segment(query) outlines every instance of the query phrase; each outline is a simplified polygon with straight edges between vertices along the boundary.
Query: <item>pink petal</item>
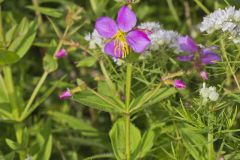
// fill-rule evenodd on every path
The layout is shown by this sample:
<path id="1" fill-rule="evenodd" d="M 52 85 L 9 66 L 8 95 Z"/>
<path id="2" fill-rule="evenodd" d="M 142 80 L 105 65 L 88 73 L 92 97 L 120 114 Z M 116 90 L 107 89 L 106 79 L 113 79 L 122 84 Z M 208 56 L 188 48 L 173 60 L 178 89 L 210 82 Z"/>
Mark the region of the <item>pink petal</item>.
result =
<path id="1" fill-rule="evenodd" d="M 206 71 L 202 71 L 201 70 L 200 75 L 204 80 L 208 80 L 208 73 Z"/>
<path id="2" fill-rule="evenodd" d="M 59 95 L 59 97 L 62 101 L 63 100 L 67 99 L 73 96 L 72 95 L 72 94 L 70 90 L 68 89 L 64 91 Z"/>
<path id="3" fill-rule="evenodd" d="M 120 47 L 121 48 L 116 48 L 114 44 L 114 40 L 111 41 L 105 45 L 104 50 L 105 53 L 113 57 L 118 58 L 122 57 L 122 48 Z"/>
<path id="4" fill-rule="evenodd" d="M 129 32 L 126 38 L 129 45 L 134 51 L 134 52 L 139 53 L 143 52 L 150 44 L 151 42 L 147 35 L 143 32 L 139 30 L 135 30 L 130 32 Z"/>
<path id="5" fill-rule="evenodd" d="M 177 79 L 174 81 L 174 84 L 175 88 L 182 89 L 182 88 L 186 88 L 186 84 L 181 80 Z"/>
<path id="6" fill-rule="evenodd" d="M 97 19 L 95 26 L 95 28 L 100 35 L 106 38 L 110 38 L 114 36 L 116 33 L 118 29 L 118 28 L 114 20 L 108 17 L 101 17 Z"/>
<path id="7" fill-rule="evenodd" d="M 118 25 L 118 26 L 121 30 L 125 32 L 129 32 L 134 26 L 135 28 L 136 22 L 137 24 L 137 19 L 135 13 L 130 9 L 126 6 L 122 6 L 124 7 L 121 7 L 118 13 L 117 21 Z"/>

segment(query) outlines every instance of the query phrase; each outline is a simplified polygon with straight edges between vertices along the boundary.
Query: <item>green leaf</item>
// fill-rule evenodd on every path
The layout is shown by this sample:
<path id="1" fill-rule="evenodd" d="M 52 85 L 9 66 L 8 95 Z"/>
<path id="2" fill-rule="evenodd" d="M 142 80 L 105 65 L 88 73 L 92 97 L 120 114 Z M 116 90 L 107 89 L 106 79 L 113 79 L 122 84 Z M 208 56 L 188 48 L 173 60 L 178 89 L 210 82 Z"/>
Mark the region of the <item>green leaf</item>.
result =
<path id="1" fill-rule="evenodd" d="M 34 40 L 35 39 L 37 26 L 35 22 L 33 21 L 29 23 L 27 19 L 25 18 L 23 18 L 15 30 L 14 28 L 7 33 L 7 36 L 9 40 L 13 37 L 14 37 L 10 44 L 9 45 L 8 50 L 7 48 L 9 54 L 6 54 L 4 55 L 1 53 L 0 58 L 0 64 L 1 66 L 1 61 L 5 62 L 5 64 L 10 64 L 15 63 L 21 59 L 27 52 L 31 46 Z M 7 51 L 2 51 L 2 52 L 6 52 Z"/>
<path id="2" fill-rule="evenodd" d="M 50 135 L 45 143 L 43 152 L 40 154 L 39 153 L 38 160 L 49 160 L 51 156 L 52 148 L 52 135 Z"/>
<path id="3" fill-rule="evenodd" d="M 22 148 L 22 146 L 16 142 L 15 142 L 10 139 L 6 138 L 5 141 L 9 147 L 13 150 L 18 151 L 16 150 L 21 150 Z"/>
<path id="4" fill-rule="evenodd" d="M 77 63 L 77 67 L 90 67 L 94 65 L 95 64 L 96 64 L 97 59 L 94 57 L 87 57 L 83 59 Z"/>
<path id="5" fill-rule="evenodd" d="M 90 3 L 92 8 L 94 12 L 97 16 L 101 15 L 104 11 L 106 6 L 109 1 L 110 0 L 90 0 Z"/>
<path id="6" fill-rule="evenodd" d="M 154 143 L 154 139 L 155 135 L 153 130 L 148 130 L 150 131 L 145 132 L 137 148 L 134 152 L 133 155 L 134 159 L 140 159 L 144 157 L 151 149 Z"/>
<path id="7" fill-rule="evenodd" d="M 121 113 L 122 111 L 122 110 L 115 101 L 111 98 L 107 96 L 102 95 L 94 91 L 89 89 L 89 90 L 82 91 L 76 94 L 74 94 L 73 99 L 75 101 L 83 105 L 97 109 L 101 111 L 103 111 L 113 113 Z"/>
<path id="8" fill-rule="evenodd" d="M 174 94 L 177 92 L 175 88 L 170 88 L 166 87 L 164 88 L 157 88 L 150 91 L 146 93 L 144 93 L 132 102 L 130 107 L 131 109 L 132 107 L 131 112 L 135 113 L 140 111 L 150 106 L 160 102 L 161 101 Z"/>
<path id="9" fill-rule="evenodd" d="M 22 138 L 22 146 L 26 148 L 28 146 L 29 140 L 29 136 L 28 129 L 25 127 L 23 131 Z"/>
<path id="10" fill-rule="evenodd" d="M 80 119 L 78 119 L 74 117 L 63 113 L 51 111 L 48 112 L 48 113 L 51 117 L 52 118 L 57 122 L 61 122 L 69 125 L 71 128 L 83 131 L 87 131 L 96 132 L 97 130 L 89 124 Z"/>
<path id="11" fill-rule="evenodd" d="M 17 26 L 18 25 L 14 25 L 13 27 L 8 30 L 5 36 L 7 44 L 8 46 L 11 42 L 11 40 L 12 42 L 15 37 L 14 36 L 16 32 Z"/>
<path id="12" fill-rule="evenodd" d="M 47 17 L 51 24 L 51 25 L 53 28 L 55 32 L 59 38 L 63 35 L 62 34 L 60 30 L 57 26 L 52 20 L 51 18 Z"/>
<path id="13" fill-rule="evenodd" d="M 27 5 L 29 6 L 25 7 L 31 10 L 40 12 L 42 14 L 52 17 L 58 18 L 62 16 L 62 13 L 56 9 L 52 8 L 42 7 L 36 7 L 31 5 Z"/>
<path id="14" fill-rule="evenodd" d="M 15 52 L 6 50 L 0 49 L 0 66 L 2 65 L 6 65 L 11 64 L 17 62 L 20 58 Z"/>
<path id="15" fill-rule="evenodd" d="M 117 159 L 121 160 L 126 158 L 125 155 L 125 145 L 126 147 L 125 140 L 126 131 L 125 128 L 125 120 L 122 118 L 116 121 L 113 126 L 109 133 L 112 145 L 114 152 L 115 155 Z M 141 134 L 138 128 L 136 127 L 131 123 L 130 124 L 130 150 L 132 154 L 137 147 L 138 146 L 141 139 Z"/>
<path id="16" fill-rule="evenodd" d="M 204 152 L 206 148 L 205 147 L 208 143 L 204 136 L 203 136 L 201 131 L 192 127 L 188 125 L 188 127 L 180 128 L 179 129 L 182 138 L 183 144 L 191 155 L 192 156 L 197 160 L 201 160 L 205 158 L 203 157 L 207 155 L 207 154 L 204 155 L 205 152 Z M 206 159 L 208 158 L 206 157 L 205 157 Z M 192 136 L 189 136 L 190 135 Z"/>
<path id="17" fill-rule="evenodd" d="M 9 101 L 6 87 L 2 76 L 0 74 L 0 89 L 1 87 L 0 92 L 0 103 L 8 103 Z"/>
<path id="18" fill-rule="evenodd" d="M 15 156 L 15 152 L 10 152 L 12 153 L 8 153 L 8 154 L 4 156 L 4 160 L 14 160 Z"/>

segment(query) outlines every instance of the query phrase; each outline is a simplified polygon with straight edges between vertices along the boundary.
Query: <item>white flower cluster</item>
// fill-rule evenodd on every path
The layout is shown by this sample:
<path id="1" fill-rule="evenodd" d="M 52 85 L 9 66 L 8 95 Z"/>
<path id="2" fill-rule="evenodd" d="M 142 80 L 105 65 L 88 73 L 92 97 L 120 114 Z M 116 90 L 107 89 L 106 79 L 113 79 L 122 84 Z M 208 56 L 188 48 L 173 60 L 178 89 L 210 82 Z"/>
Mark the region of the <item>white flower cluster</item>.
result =
<path id="1" fill-rule="evenodd" d="M 200 94 L 203 98 L 205 102 L 209 100 L 212 101 L 217 101 L 219 97 L 219 95 L 216 91 L 216 88 L 211 86 L 212 87 L 208 87 L 207 89 L 206 84 L 207 83 L 203 83 L 203 86 L 200 90 Z"/>
<path id="2" fill-rule="evenodd" d="M 177 39 L 178 41 L 179 35 L 177 32 L 169 30 L 164 30 L 159 23 L 153 22 L 147 22 L 139 25 L 138 28 L 142 29 L 143 30 L 147 33 L 150 40 L 151 40 L 151 44 L 149 48 L 149 50 L 156 51 L 162 46 L 166 46 L 175 50 L 178 50 Z"/>
<path id="3" fill-rule="evenodd" d="M 140 29 L 147 30 L 151 32 L 155 32 L 163 28 L 162 27 L 160 24 L 161 23 L 153 22 L 143 22 L 145 23 L 141 23 L 138 27 Z"/>
<path id="4" fill-rule="evenodd" d="M 234 43 L 240 43 L 240 10 L 236 10 L 235 7 L 230 7 L 223 9 L 219 9 L 217 10 L 205 17 L 204 18 L 199 27 L 201 32 L 213 33 L 215 31 L 221 30 L 222 32 L 226 32 L 230 34 L 230 35 L 229 39 L 233 40 Z"/>
<path id="5" fill-rule="evenodd" d="M 85 38 L 84 36 L 85 40 L 89 42 L 89 48 L 92 49 L 97 49 L 95 48 L 100 47 L 102 50 L 104 47 L 105 42 L 104 44 L 104 38 L 100 35 L 99 34 L 94 28 L 94 30 L 92 33 L 87 33 L 89 34 L 85 35 Z"/>

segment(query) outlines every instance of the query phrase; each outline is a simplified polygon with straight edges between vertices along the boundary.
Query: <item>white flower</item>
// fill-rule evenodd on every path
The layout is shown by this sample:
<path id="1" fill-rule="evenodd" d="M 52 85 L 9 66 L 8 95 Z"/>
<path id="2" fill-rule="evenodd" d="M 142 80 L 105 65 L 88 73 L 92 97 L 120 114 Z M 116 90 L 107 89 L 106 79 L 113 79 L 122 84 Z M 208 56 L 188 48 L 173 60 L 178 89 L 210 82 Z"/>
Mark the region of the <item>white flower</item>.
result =
<path id="1" fill-rule="evenodd" d="M 154 32 L 163 28 L 161 27 L 160 23 L 156 22 L 144 22 L 146 23 L 142 23 L 137 27 L 144 30 L 147 30 L 151 32 Z"/>
<path id="2" fill-rule="evenodd" d="M 216 31 L 220 31 L 225 32 L 230 34 L 229 39 L 233 40 L 234 43 L 240 43 L 240 10 L 236 10 L 235 7 L 231 7 L 233 6 L 223 9 L 219 9 L 217 10 L 205 17 L 204 18 L 199 27 L 200 31 L 203 32 L 212 33 Z"/>
<path id="3" fill-rule="evenodd" d="M 203 98 L 205 102 L 209 100 L 212 101 L 217 101 L 219 97 L 219 95 L 216 90 L 216 88 L 211 86 L 212 87 L 206 88 L 206 83 L 203 83 L 203 86 L 200 90 L 200 94 Z"/>
<path id="4" fill-rule="evenodd" d="M 149 50 L 156 51 L 160 49 L 160 47 L 165 46 L 166 46 L 175 50 L 177 50 L 178 49 L 177 40 L 179 38 L 179 34 L 177 32 L 169 30 L 164 30 L 159 23 L 155 22 L 147 22 L 139 25 L 138 28 L 145 30 L 146 30 L 145 32 L 147 33 L 150 40 L 151 40 L 151 44 L 148 49 Z"/>
<path id="5" fill-rule="evenodd" d="M 95 29 L 92 33 L 88 33 L 84 38 L 85 38 L 85 40 L 89 42 L 89 48 L 92 49 L 96 49 L 97 47 L 97 46 L 101 48 L 102 50 L 104 47 L 105 42 L 104 44 L 104 38 L 100 35 L 98 33 Z"/>

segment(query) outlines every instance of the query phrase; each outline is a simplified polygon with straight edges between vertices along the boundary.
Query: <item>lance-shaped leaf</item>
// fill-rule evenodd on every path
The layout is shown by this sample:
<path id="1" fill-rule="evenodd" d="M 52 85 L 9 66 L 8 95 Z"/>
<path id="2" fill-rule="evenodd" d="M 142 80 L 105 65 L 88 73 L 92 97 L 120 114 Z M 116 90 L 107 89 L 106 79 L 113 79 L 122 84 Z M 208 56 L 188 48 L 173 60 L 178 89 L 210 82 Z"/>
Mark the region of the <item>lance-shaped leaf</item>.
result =
<path id="1" fill-rule="evenodd" d="M 154 139 L 155 135 L 153 130 L 149 130 L 145 132 L 136 150 L 134 151 L 133 156 L 136 159 L 140 159 L 144 157 L 151 149 L 154 143 Z"/>
<path id="2" fill-rule="evenodd" d="M 114 152 L 115 155 L 118 160 L 121 160 L 126 158 L 125 149 L 126 145 L 125 141 L 126 137 L 125 138 L 126 132 L 126 128 L 124 118 L 121 118 L 116 121 L 109 133 L 112 145 Z M 131 153 L 133 153 L 139 144 L 139 143 L 141 139 L 141 134 L 138 128 L 136 127 L 131 123 L 130 124 L 130 149 Z"/>
<path id="3" fill-rule="evenodd" d="M 131 102 L 131 106 L 130 106 L 132 114 L 133 113 L 135 113 L 139 111 L 144 109 L 145 108 L 157 103 L 170 96 L 176 93 L 177 92 L 175 88 L 170 88 L 166 87 L 164 88 L 160 88 L 160 85 L 154 89 L 142 94 L 142 95 L 137 98 Z"/>
<path id="4" fill-rule="evenodd" d="M 119 113 L 123 112 L 122 108 L 121 107 L 113 98 L 106 96 L 94 91 L 95 90 L 87 89 L 89 90 L 82 91 L 76 94 L 74 94 L 73 99 L 75 101 L 83 105 L 94 108 L 98 110 L 113 113 Z"/>

